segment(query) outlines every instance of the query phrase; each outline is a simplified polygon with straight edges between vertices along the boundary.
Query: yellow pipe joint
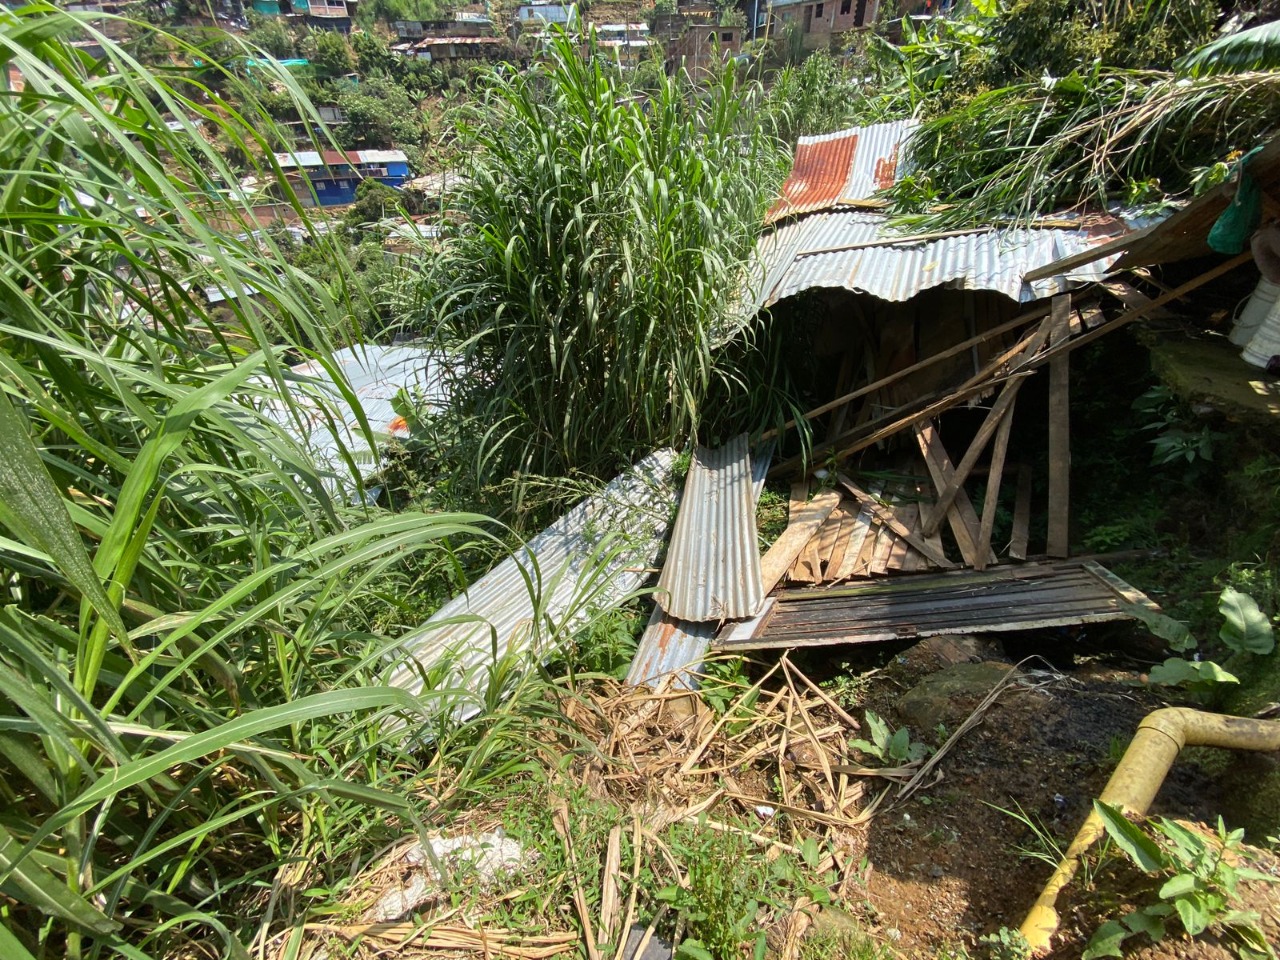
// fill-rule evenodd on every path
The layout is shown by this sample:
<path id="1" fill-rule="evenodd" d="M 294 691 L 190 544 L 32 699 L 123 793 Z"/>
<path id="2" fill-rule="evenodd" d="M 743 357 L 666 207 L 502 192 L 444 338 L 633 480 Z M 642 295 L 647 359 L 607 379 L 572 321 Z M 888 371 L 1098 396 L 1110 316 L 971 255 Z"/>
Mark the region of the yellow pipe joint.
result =
<path id="1" fill-rule="evenodd" d="M 1248 719 L 1179 708 L 1165 708 L 1152 712 L 1140 723 L 1134 738 L 1099 798 L 1103 802 L 1131 816 L 1140 816 L 1146 813 L 1183 746 L 1208 746 L 1231 749 L 1262 751 L 1280 751 L 1280 721 Z M 1047 952 L 1060 923 L 1055 907 L 1058 896 L 1074 877 L 1081 857 L 1106 832 L 1101 818 L 1092 810 L 1020 928 L 1036 954 Z"/>

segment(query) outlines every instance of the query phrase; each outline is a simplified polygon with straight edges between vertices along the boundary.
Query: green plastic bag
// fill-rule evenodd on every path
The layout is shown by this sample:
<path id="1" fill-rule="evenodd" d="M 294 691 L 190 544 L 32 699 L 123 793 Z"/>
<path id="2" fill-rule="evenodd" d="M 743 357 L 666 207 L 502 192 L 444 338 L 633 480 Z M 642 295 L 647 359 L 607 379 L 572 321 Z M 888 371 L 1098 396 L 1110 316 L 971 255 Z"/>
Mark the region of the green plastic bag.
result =
<path id="1" fill-rule="evenodd" d="M 1241 158 L 1237 166 L 1237 188 L 1233 198 L 1210 230 L 1207 241 L 1209 248 L 1219 253 L 1232 255 L 1241 253 L 1247 246 L 1249 239 L 1260 223 L 1262 207 L 1260 186 L 1247 170 L 1247 162 L 1263 148 L 1257 147 Z"/>

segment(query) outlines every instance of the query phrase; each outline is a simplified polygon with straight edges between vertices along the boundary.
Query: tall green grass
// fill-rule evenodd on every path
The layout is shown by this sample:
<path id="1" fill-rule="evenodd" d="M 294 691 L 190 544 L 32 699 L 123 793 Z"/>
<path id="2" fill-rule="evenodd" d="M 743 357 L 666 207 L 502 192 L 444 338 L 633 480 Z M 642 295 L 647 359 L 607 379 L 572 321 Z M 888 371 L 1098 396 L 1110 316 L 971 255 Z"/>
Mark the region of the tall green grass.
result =
<path id="1" fill-rule="evenodd" d="M 576 471 L 604 478 L 656 447 L 682 444 L 747 418 L 786 419 L 754 351 L 752 253 L 766 209 L 781 182 L 786 155 L 760 122 L 761 90 L 739 80 L 732 64 L 700 86 L 683 77 L 662 77 L 647 92 L 633 87 L 593 47 L 560 35 L 528 73 L 496 75 L 465 131 L 468 181 L 452 213 L 461 222 L 426 272 L 416 321 L 459 358 L 453 408 L 428 423 L 435 463 L 450 466 L 466 490 L 531 475 L 562 476 Z M 768 410 L 752 408 L 752 395 L 768 397 Z M 517 483 L 509 499 L 518 503 L 526 488 Z"/>
<path id="2" fill-rule="evenodd" d="M 492 551 L 498 531 L 477 514 L 388 513 L 339 501 L 305 449 L 259 412 L 263 404 L 296 395 L 286 362 L 302 356 L 333 370 L 330 348 L 347 340 L 352 308 L 343 295 L 348 267 L 335 246 L 326 284 L 288 267 L 269 237 L 234 239 L 254 223 L 248 207 L 223 188 L 237 181 L 211 141 L 236 143 L 259 177 L 292 195 L 270 155 L 270 118 L 241 110 L 185 70 L 152 72 L 83 19 L 41 3 L 0 13 L 0 61 L 21 71 L 24 87 L 0 89 L 0 576 L 0 955 L 9 958 L 201 955 L 243 957 L 333 898 L 355 859 L 465 798 L 488 778 L 518 767 L 540 715 L 541 687 L 512 680 L 509 664 L 493 669 L 514 700 L 502 707 L 484 691 L 432 689 L 417 697 L 383 684 L 399 626 L 417 626 L 408 594 L 426 583 L 443 592 L 474 551 Z M 211 311 L 201 290 L 216 285 L 240 295 L 226 313 Z M 298 98 L 299 111 L 322 129 L 315 112 L 282 69 L 273 80 Z M 105 52 L 97 61 L 69 41 L 94 38 Z M 420 738 L 390 734 L 393 713 Z M 184 59 L 208 56 L 165 37 Z"/>

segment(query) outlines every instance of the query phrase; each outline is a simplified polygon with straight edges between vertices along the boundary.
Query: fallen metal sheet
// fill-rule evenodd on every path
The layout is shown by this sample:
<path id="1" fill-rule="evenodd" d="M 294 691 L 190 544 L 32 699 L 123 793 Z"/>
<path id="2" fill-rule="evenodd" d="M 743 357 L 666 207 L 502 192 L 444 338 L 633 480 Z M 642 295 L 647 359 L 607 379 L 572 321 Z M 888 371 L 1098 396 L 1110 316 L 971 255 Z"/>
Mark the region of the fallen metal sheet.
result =
<path id="1" fill-rule="evenodd" d="M 1115 223 L 1106 225 L 1111 229 L 1013 228 L 987 229 L 961 235 L 913 240 L 890 228 L 885 214 L 868 211 L 841 211 L 811 215 L 762 237 L 757 249 L 764 277 L 757 303 L 763 308 L 813 288 L 841 288 L 895 302 L 907 301 L 924 290 L 940 286 L 997 292 L 1024 303 L 1102 279 L 1120 252 L 1072 270 L 1069 275 L 1057 275 L 1030 282 L 1024 281 L 1024 274 L 1083 252 L 1112 238 Z"/>
<path id="2" fill-rule="evenodd" d="M 1027 630 L 1134 618 L 1132 604 L 1158 612 L 1159 608 L 1142 594 L 1094 561 L 1068 561 L 924 575 L 909 575 L 874 585 L 780 592 L 772 613 L 749 638 L 739 633 L 722 637 L 713 647 L 730 650 L 865 643 L 960 633 Z"/>
<path id="3" fill-rule="evenodd" d="M 782 196 L 767 215 L 766 222 L 771 223 L 786 217 L 869 200 L 877 191 L 891 188 L 899 178 L 909 139 L 920 124 L 918 120 L 904 120 L 847 129 L 829 134 L 802 137 L 798 140 L 792 170 L 782 188 Z"/>
<path id="4" fill-rule="evenodd" d="M 281 400 L 268 403 L 263 412 L 310 452 L 318 466 L 339 478 L 338 486 L 344 489 L 354 485 L 341 452 L 345 448 L 366 479 L 379 468 L 379 456 L 361 429 L 358 414 L 339 388 L 335 378 L 320 363 L 313 361 L 290 368 L 292 409 Z M 402 390 L 429 408 L 439 408 L 445 401 L 442 371 L 437 359 L 426 349 L 414 345 L 364 346 L 333 351 L 332 360 L 339 375 L 344 379 L 376 439 L 408 436 L 408 424 L 393 408 L 393 400 Z"/>
<path id="5" fill-rule="evenodd" d="M 764 597 L 756 530 L 750 450 L 745 432 L 716 450 L 698 446 L 691 464 L 666 561 L 658 584 L 656 602 L 673 618 L 697 622 L 733 620 L 749 617 L 758 611 Z"/>
<path id="6" fill-rule="evenodd" d="M 655 686 L 665 678 L 670 677 L 672 686 L 682 689 L 697 689 L 696 675 L 719 625 L 713 622 L 686 622 L 665 615 L 660 605 L 655 604 L 650 620 L 640 640 L 626 679 L 627 683 L 633 685 L 647 684 Z M 758 502 L 772 458 L 776 442 L 771 440 L 758 447 L 752 454 L 751 462 L 753 503 Z"/>
<path id="7" fill-rule="evenodd" d="M 678 489 L 670 475 L 676 454 L 669 449 L 652 453 L 596 494 L 582 502 L 458 596 L 446 603 L 425 624 L 400 641 L 410 660 L 395 668 L 387 682 L 415 693 L 423 691 L 423 674 L 444 665 L 448 672 L 441 685 L 462 685 L 477 693 L 495 659 L 518 653 L 545 660 L 555 643 L 567 638 L 598 612 L 618 606 L 640 587 L 664 540 Z"/>

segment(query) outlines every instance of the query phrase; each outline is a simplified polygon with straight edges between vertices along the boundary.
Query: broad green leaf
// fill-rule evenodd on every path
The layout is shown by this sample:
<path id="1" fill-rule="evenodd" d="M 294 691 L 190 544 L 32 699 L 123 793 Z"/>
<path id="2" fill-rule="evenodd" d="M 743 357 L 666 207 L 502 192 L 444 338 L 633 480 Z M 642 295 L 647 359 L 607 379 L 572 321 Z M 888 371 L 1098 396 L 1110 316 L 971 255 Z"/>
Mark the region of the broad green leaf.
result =
<path id="1" fill-rule="evenodd" d="M 1187 933 L 1193 937 L 1198 935 L 1208 928 L 1213 919 L 1213 915 L 1207 908 L 1201 897 L 1192 895 L 1183 897 L 1175 901 L 1174 905 L 1183 926 Z"/>
<path id="2" fill-rule="evenodd" d="M 1160 889 L 1158 895 L 1163 899 L 1173 899 L 1194 892 L 1198 885 L 1196 877 L 1186 873 L 1179 873 L 1166 882 Z"/>
<path id="3" fill-rule="evenodd" d="M 1149 683 L 1168 686 L 1198 686 L 1208 687 L 1218 683 L 1236 683 L 1239 679 L 1212 661 L 1190 661 L 1180 658 L 1169 658 L 1163 663 L 1152 668 L 1148 673 Z"/>
<path id="4" fill-rule="evenodd" d="M 1131 822 L 1117 809 L 1106 804 L 1099 800 L 1094 800 L 1094 811 L 1102 819 L 1105 829 L 1117 846 L 1127 854 L 1139 868 L 1148 873 L 1153 873 L 1163 868 L 1167 862 L 1165 855 L 1150 837 L 1139 827 Z"/>
<path id="5" fill-rule="evenodd" d="M 1105 957 L 1122 957 L 1121 945 L 1132 934 L 1116 920 L 1108 920 L 1100 926 L 1090 939 L 1082 955 L 1082 960 L 1093 960 Z"/>
<path id="6" fill-rule="evenodd" d="M 56 876 L 29 857 L 15 864 L 21 855 L 22 845 L 4 828 L 0 826 L 0 865 L 4 878 L 2 883 L 13 896 L 46 914 L 67 920 L 87 930 L 105 935 L 119 929 L 120 925 L 106 916 L 85 898 L 76 894 L 69 888 L 66 879 Z"/>
<path id="7" fill-rule="evenodd" d="M 1219 636 L 1233 651 L 1262 655 L 1270 654 L 1275 648 L 1274 632 L 1269 619 L 1250 596 L 1227 586 L 1222 591 L 1218 608 L 1225 621 Z"/>
<path id="8" fill-rule="evenodd" d="M 25 540 L 54 559 L 59 570 L 90 604 L 117 637 L 125 638 L 127 633 L 117 607 L 111 603 L 100 579 L 89 560 L 81 535 L 72 523 L 61 494 L 49 476 L 22 418 L 15 409 L 7 393 L 0 389 L 0 449 L 5 452 L 0 458 L 0 518 Z"/>
<path id="9" fill-rule="evenodd" d="M 1122 923 L 1135 933 L 1144 933 L 1154 942 L 1158 942 L 1165 936 L 1166 930 L 1164 922 L 1158 915 L 1151 912 L 1147 907 L 1130 913 L 1122 919 Z"/>
<path id="10" fill-rule="evenodd" d="M 1121 601 L 1121 607 L 1125 613 L 1143 623 L 1154 636 L 1165 641 L 1170 649 L 1176 652 L 1185 652 L 1196 648 L 1197 642 L 1186 624 L 1165 614 L 1154 611 L 1145 605 Z"/>

